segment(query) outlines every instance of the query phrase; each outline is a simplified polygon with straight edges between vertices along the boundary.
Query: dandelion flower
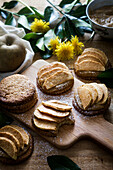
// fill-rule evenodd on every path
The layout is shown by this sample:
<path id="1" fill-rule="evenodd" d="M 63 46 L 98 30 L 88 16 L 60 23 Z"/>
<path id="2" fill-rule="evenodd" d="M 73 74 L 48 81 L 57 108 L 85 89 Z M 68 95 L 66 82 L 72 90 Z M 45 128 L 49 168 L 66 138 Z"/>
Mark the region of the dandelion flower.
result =
<path id="1" fill-rule="evenodd" d="M 82 47 L 84 47 L 84 45 L 81 41 L 80 43 L 77 36 L 73 37 L 72 35 L 71 41 L 74 48 L 74 54 L 77 56 L 82 53 Z"/>
<path id="2" fill-rule="evenodd" d="M 59 40 L 58 36 L 54 39 L 50 39 L 50 42 L 48 46 L 50 50 L 53 50 L 53 55 L 55 55 L 56 46 L 59 45 Z"/>
<path id="3" fill-rule="evenodd" d="M 40 19 L 40 20 L 36 18 L 35 17 L 34 22 L 32 22 L 31 26 L 31 30 L 34 32 L 41 33 L 45 33 L 50 29 L 49 24 L 49 22 L 44 22 L 44 21 Z"/>
<path id="4" fill-rule="evenodd" d="M 68 60 L 73 59 L 74 55 L 74 50 L 73 52 L 74 48 L 75 47 L 73 47 L 71 42 L 67 41 L 69 42 L 64 43 L 66 42 L 61 43 L 58 45 L 57 46 L 55 52 L 58 59 L 58 61 Z"/>

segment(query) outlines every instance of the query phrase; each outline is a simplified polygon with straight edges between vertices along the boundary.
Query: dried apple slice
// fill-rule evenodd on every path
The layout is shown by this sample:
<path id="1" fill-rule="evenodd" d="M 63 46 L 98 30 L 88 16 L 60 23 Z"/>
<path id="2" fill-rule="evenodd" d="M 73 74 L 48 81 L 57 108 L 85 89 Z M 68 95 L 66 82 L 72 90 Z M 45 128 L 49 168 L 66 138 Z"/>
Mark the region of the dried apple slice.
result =
<path id="1" fill-rule="evenodd" d="M 26 145 L 30 144 L 29 143 L 29 136 L 24 129 L 19 126 L 15 125 L 9 125 L 11 126 L 19 131 L 23 137 L 24 143 Z"/>
<path id="2" fill-rule="evenodd" d="M 53 109 L 48 108 L 41 104 L 40 104 L 37 109 L 42 113 L 46 114 L 57 117 L 62 117 L 60 118 L 68 116 L 70 113 L 71 112 L 63 112 L 57 111 Z"/>
<path id="3" fill-rule="evenodd" d="M 63 69 L 59 67 L 57 67 L 52 69 L 48 71 L 47 71 L 42 74 L 41 75 L 39 78 L 39 84 L 42 86 L 45 80 L 49 77 L 54 74 L 58 71 L 62 71 L 61 70 L 63 71 Z"/>
<path id="4" fill-rule="evenodd" d="M 57 72 L 51 76 L 46 79 L 43 85 L 43 89 L 44 88 L 48 90 L 58 85 L 70 80 L 74 79 L 71 73 L 66 71 L 59 71 Z"/>
<path id="5" fill-rule="evenodd" d="M 93 84 L 85 84 L 84 87 L 86 87 L 91 91 L 92 97 L 92 104 L 90 105 L 92 105 L 96 102 L 98 95 L 97 91 L 94 86 L 91 85 Z"/>
<path id="6" fill-rule="evenodd" d="M 86 48 L 83 52 L 82 54 L 88 54 L 86 53 L 91 54 L 92 54 L 96 56 L 101 59 L 101 60 L 104 64 L 104 67 L 107 63 L 108 59 L 104 52 L 96 48 Z"/>
<path id="7" fill-rule="evenodd" d="M 18 152 L 20 149 L 20 144 L 17 138 L 12 134 L 8 132 L 0 132 L 0 137 L 4 137 L 10 139 L 15 145 L 17 149 Z"/>
<path id="8" fill-rule="evenodd" d="M 76 71 L 105 71 L 105 67 L 99 62 L 90 60 L 86 59 L 88 60 L 81 61 L 80 63 L 76 63 L 75 68 L 76 66 Z"/>
<path id="9" fill-rule="evenodd" d="M 92 101 L 92 96 L 91 92 L 87 87 L 81 86 L 77 88 L 77 91 L 82 105 L 85 110 L 91 105 Z"/>
<path id="10" fill-rule="evenodd" d="M 0 132 L 8 132 L 14 135 L 18 140 L 20 144 L 20 148 L 24 149 L 24 142 L 23 137 L 19 131 L 13 127 L 9 126 L 11 125 L 7 125 L 3 127 L 0 129 Z"/>
<path id="11" fill-rule="evenodd" d="M 102 101 L 99 102 L 99 104 L 105 104 L 108 98 L 108 90 L 105 84 L 100 84 L 98 85 L 102 88 L 104 96 L 103 97 Z"/>
<path id="12" fill-rule="evenodd" d="M 13 142 L 9 139 L 4 137 L 0 137 L 0 146 L 12 159 L 16 160 L 17 158 L 17 151 L 16 147 Z"/>
<path id="13" fill-rule="evenodd" d="M 91 83 L 92 87 L 93 85 L 97 91 L 98 95 L 96 102 L 97 103 L 99 103 L 102 99 L 104 94 L 102 89 L 99 85 L 98 83 Z"/>
<path id="14" fill-rule="evenodd" d="M 73 108 L 67 104 L 57 100 L 51 100 L 44 102 L 43 100 L 42 103 L 43 105 L 54 109 L 60 111 L 69 111 Z"/>
<path id="15" fill-rule="evenodd" d="M 44 114 L 39 111 L 36 109 L 34 113 L 34 115 L 37 119 L 44 120 L 51 122 L 54 122 L 59 123 L 61 122 L 66 118 L 62 118 L 54 117 L 50 115 Z"/>
<path id="16" fill-rule="evenodd" d="M 105 66 L 101 59 L 97 56 L 92 54 L 88 54 L 90 53 L 86 54 L 83 54 L 78 57 L 76 62 L 80 63 L 81 61 L 89 59 L 87 60 L 91 60 L 99 62 L 104 66 Z"/>
<path id="17" fill-rule="evenodd" d="M 36 118 L 34 118 L 33 121 L 35 126 L 40 129 L 43 130 L 56 131 L 57 129 L 57 123 L 53 122 L 43 121 L 45 120 L 40 120 Z"/>

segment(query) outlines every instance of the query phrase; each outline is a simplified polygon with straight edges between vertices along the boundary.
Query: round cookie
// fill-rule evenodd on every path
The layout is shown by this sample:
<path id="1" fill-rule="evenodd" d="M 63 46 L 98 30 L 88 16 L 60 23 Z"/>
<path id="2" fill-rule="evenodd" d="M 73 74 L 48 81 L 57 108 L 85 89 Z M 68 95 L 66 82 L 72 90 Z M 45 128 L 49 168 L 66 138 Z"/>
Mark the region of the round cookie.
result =
<path id="1" fill-rule="evenodd" d="M 37 94 L 36 89 L 34 85 L 26 76 L 18 74 L 14 74 L 16 75 L 9 76 L 3 79 L 0 83 L 0 105 L 1 109 L 2 109 L 9 112 L 17 113 L 21 113 L 26 111 L 30 109 L 34 106 L 37 101 Z"/>
<path id="2" fill-rule="evenodd" d="M 98 49 L 94 48 L 87 48 L 85 49 L 84 49 L 83 53 L 79 56 L 78 57 L 74 64 L 74 68 L 75 74 L 79 77 L 83 79 L 97 79 L 97 77 L 101 72 L 107 70 L 105 69 L 111 68 L 111 65 L 107 57 L 104 52 Z"/>
<path id="3" fill-rule="evenodd" d="M 40 89 L 41 90 L 45 93 L 54 95 L 63 93 L 72 88 L 72 87 L 74 83 L 74 79 L 69 69 L 64 63 L 60 62 L 54 62 L 52 63 L 51 63 L 40 68 L 37 74 L 37 85 Z"/>
<path id="4" fill-rule="evenodd" d="M 80 113 L 86 115 L 90 116 L 95 115 L 101 114 L 105 113 L 108 108 L 109 108 L 111 100 L 111 97 L 109 92 L 107 88 L 104 84 L 92 83 L 88 83 L 90 84 L 85 84 L 81 86 L 78 87 L 75 92 L 73 103 L 74 108 Z M 91 90 L 90 86 L 94 86 L 93 87 Z M 99 88 L 101 88 L 101 91 L 98 91 Z M 86 95 L 85 95 L 86 93 L 86 89 L 88 94 Z M 96 93 L 95 93 L 95 89 L 98 92 Z M 95 95 L 95 99 L 97 100 L 94 100 L 94 95 Z M 89 97 L 90 95 L 90 99 Z M 103 94 L 100 94 L 101 93 Z"/>

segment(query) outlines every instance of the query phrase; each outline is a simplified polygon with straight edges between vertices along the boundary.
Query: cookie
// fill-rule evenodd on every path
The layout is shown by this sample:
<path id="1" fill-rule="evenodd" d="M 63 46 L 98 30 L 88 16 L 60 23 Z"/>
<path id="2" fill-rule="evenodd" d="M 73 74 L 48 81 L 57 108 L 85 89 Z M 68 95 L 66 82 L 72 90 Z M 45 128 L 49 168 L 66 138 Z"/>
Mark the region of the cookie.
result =
<path id="1" fill-rule="evenodd" d="M 84 79 L 97 79 L 97 76 L 102 72 L 111 67 L 110 63 L 109 62 L 107 57 L 104 52 L 98 49 L 94 48 L 88 48 L 84 49 L 84 50 L 80 56 L 79 55 L 76 61 L 75 60 L 74 66 L 75 74 L 79 77 L 80 77 Z"/>
<path id="2" fill-rule="evenodd" d="M 74 79 L 69 69 L 68 68 L 64 63 L 60 62 L 54 62 L 52 63 L 47 65 L 47 64 L 40 68 L 37 74 L 37 85 L 44 93 L 51 94 L 60 94 L 67 91 L 67 90 L 71 89 L 74 83 Z"/>
<path id="3" fill-rule="evenodd" d="M 73 104 L 76 110 L 85 115 L 91 116 L 92 115 L 102 114 L 105 113 L 108 108 L 109 108 L 111 100 L 110 94 L 107 88 L 104 84 L 92 83 L 88 83 L 90 84 L 85 84 L 81 86 L 76 89 L 74 97 Z M 101 91 L 99 91 L 97 90 L 101 89 Z M 93 86 L 93 88 L 90 87 Z M 98 93 L 95 93 L 96 92 Z"/>
<path id="4" fill-rule="evenodd" d="M 25 130 L 20 127 L 17 127 L 17 125 L 7 125 L 9 126 L 13 126 L 13 129 L 15 126 L 15 130 L 17 129 L 21 130 L 19 131 L 20 133 L 23 137 L 24 138 L 26 136 L 28 140 L 27 139 L 28 143 L 26 144 L 25 140 L 24 142 L 24 146 L 23 151 L 21 148 L 17 149 L 17 147 L 10 136 L 6 136 L 2 137 L 1 136 L 0 134 L 0 160 L 2 163 L 9 164 L 16 164 L 20 163 L 24 161 L 30 157 L 33 151 L 34 146 L 33 141 L 33 139 L 30 133 L 26 132 Z M 7 131 L 10 135 L 14 136 L 13 135 L 12 131 L 8 131 L 7 128 L 3 127 L 5 129 L 4 132 L 5 133 L 7 134 Z M 20 143 L 20 140 L 16 135 L 15 138 L 17 137 L 17 139 Z"/>
<path id="5" fill-rule="evenodd" d="M 5 110 L 9 112 L 16 113 L 21 113 L 25 112 L 33 107 L 36 103 L 38 99 L 36 89 L 34 85 L 26 76 L 18 74 L 14 74 L 16 75 L 9 76 L 3 79 L 0 83 L 0 106 L 2 110 Z"/>

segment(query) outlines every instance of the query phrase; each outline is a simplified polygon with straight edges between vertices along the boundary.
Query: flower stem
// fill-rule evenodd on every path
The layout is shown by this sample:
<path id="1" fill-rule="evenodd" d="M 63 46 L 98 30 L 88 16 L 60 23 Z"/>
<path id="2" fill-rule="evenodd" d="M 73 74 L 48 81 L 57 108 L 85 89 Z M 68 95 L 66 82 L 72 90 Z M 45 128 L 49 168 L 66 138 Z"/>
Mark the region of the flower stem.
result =
<path id="1" fill-rule="evenodd" d="M 18 14 L 4 9 L 5 8 L 0 8 L 0 10 L 1 10 L 5 12 L 12 13 L 10 14 L 17 16 L 21 16 Z"/>
<path id="2" fill-rule="evenodd" d="M 48 0 L 47 0 L 51 5 L 63 15 L 65 15 L 65 13 L 57 8 L 57 7 Z"/>
<path id="3" fill-rule="evenodd" d="M 31 6 L 29 6 L 24 2 L 20 0 L 16 0 L 25 6 L 34 14 L 36 13 L 29 7 Z"/>

